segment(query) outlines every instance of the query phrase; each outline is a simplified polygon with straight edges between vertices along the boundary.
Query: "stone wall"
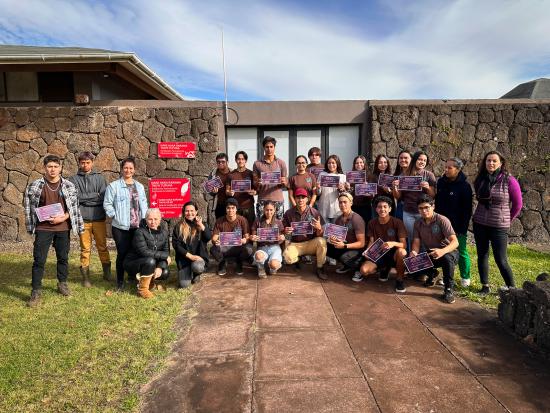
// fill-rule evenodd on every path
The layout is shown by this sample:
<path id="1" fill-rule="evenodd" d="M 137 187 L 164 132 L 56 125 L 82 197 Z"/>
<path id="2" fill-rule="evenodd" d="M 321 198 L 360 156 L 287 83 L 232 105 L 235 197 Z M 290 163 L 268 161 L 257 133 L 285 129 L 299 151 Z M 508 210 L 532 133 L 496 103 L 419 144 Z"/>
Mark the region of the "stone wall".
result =
<path id="1" fill-rule="evenodd" d="M 499 290 L 500 302 L 498 308 L 499 319 L 503 322 L 505 326 L 527 342 L 534 344 L 543 351 L 550 353 L 550 282 L 548 274 L 543 273 L 537 277 L 537 281 L 533 282 L 529 281 L 524 282 L 523 289 L 519 289 Z"/>
<path id="2" fill-rule="evenodd" d="M 487 151 L 498 149 L 507 158 L 512 174 L 519 180 L 523 193 L 524 207 L 520 217 L 514 221 L 510 230 L 511 241 L 525 241 L 543 243 L 550 242 L 550 101 L 535 101 L 516 103 L 510 100 L 494 100 L 490 101 L 444 102 L 401 101 L 397 102 L 383 101 L 369 101 L 369 123 L 371 146 L 370 156 L 374 157 L 381 152 L 386 154 L 395 161 L 401 149 L 424 149 L 429 155 L 432 170 L 439 176 L 443 173 L 444 160 L 455 155 L 466 162 L 464 171 L 472 183 L 476 175 L 479 162 Z"/>
<path id="3" fill-rule="evenodd" d="M 23 195 L 26 185 L 41 176 L 43 171 L 42 160 L 45 154 L 58 154 L 63 160 L 63 176 L 67 177 L 76 173 L 78 152 L 88 150 L 96 154 L 95 168 L 103 173 L 109 183 L 119 177 L 119 161 L 130 155 L 136 156 L 136 179 L 148 187 L 148 178 L 165 178 L 186 177 L 192 180 L 192 199 L 198 203 L 201 213 L 206 215 L 207 201 L 201 186 L 215 163 L 215 157 L 220 139 L 218 135 L 224 136 L 221 112 L 217 107 L 91 107 L 42 107 L 0 108 L 0 225 L 0 240 L 28 240 L 24 222 Z M 158 159 L 156 145 L 163 141 L 197 141 L 198 151 L 196 159 Z"/>

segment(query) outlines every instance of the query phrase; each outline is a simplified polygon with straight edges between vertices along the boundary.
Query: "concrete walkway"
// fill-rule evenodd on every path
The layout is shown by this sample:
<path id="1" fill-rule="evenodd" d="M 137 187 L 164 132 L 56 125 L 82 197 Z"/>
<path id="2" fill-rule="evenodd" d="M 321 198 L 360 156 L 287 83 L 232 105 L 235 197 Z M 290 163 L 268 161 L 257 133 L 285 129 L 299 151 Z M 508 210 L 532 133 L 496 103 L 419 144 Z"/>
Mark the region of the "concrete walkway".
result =
<path id="1" fill-rule="evenodd" d="M 302 271 L 291 270 L 259 281 L 249 268 L 243 277 L 229 275 L 225 277 L 209 276 L 194 289 L 198 311 L 188 331 L 177 344 L 167 369 L 144 388 L 142 412 L 427 412 L 550 412 L 550 365 L 500 328 L 495 313 L 460 298 L 450 306 L 439 301 L 440 288 L 427 289 L 414 282 L 408 282 L 406 295 L 393 293 L 393 280 L 383 284 L 376 279 L 354 283 L 346 276 L 331 274 L 330 281 L 322 282 L 312 275 L 312 266 L 304 266 Z"/>

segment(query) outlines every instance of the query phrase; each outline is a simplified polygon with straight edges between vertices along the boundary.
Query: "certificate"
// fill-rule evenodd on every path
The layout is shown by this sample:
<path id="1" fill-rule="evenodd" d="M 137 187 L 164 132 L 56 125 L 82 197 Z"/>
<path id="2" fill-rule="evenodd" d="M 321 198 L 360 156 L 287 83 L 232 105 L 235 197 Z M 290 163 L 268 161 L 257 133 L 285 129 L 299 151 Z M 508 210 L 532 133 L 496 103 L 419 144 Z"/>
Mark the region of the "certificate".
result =
<path id="1" fill-rule="evenodd" d="M 426 252 L 423 252 L 414 257 L 404 258 L 404 262 L 407 269 L 410 273 L 417 272 L 428 268 L 432 268 L 433 264 L 429 256 Z"/>
<path id="2" fill-rule="evenodd" d="M 378 188 L 377 187 L 377 183 L 364 183 L 362 184 L 356 184 L 354 190 L 355 196 L 375 196 L 377 193 Z"/>
<path id="3" fill-rule="evenodd" d="M 250 191 L 251 189 L 251 181 L 249 180 L 232 180 L 231 183 L 231 190 L 235 192 L 243 192 Z"/>
<path id="4" fill-rule="evenodd" d="M 384 248 L 383 245 L 386 242 L 379 238 L 368 248 L 368 249 L 364 251 L 363 256 L 364 256 L 373 262 L 376 262 L 384 255 L 389 251 L 390 251 L 390 248 Z"/>
<path id="5" fill-rule="evenodd" d="M 342 226 L 330 223 L 326 223 L 324 231 L 324 236 L 328 239 L 333 236 L 340 241 L 345 241 L 346 239 L 348 229 L 346 226 Z"/>
<path id="6" fill-rule="evenodd" d="M 392 187 L 392 184 L 394 180 L 398 179 L 398 177 L 392 175 L 384 174 L 380 174 L 379 177 L 378 182 L 378 186 L 385 187 Z"/>
<path id="7" fill-rule="evenodd" d="M 277 171 L 273 172 L 261 172 L 261 183 L 264 184 L 280 184 L 281 182 L 281 173 L 280 171 Z"/>
<path id="8" fill-rule="evenodd" d="M 340 176 L 336 175 L 337 176 L 327 175 L 321 175 L 320 178 L 320 186 L 323 187 L 338 187 L 338 186 L 340 182 Z"/>
<path id="9" fill-rule="evenodd" d="M 64 215 L 64 211 L 61 203 L 55 203 L 46 206 L 35 208 L 35 211 L 40 222 L 47 221 L 53 217 Z"/>
<path id="10" fill-rule="evenodd" d="M 324 168 L 322 167 L 311 167 L 310 169 L 309 167 L 309 172 L 315 175 L 316 178 L 318 179 L 320 173 L 324 171 Z"/>
<path id="11" fill-rule="evenodd" d="M 223 246 L 242 246 L 241 242 L 242 234 L 239 230 L 234 232 L 220 232 L 220 245 Z"/>
<path id="12" fill-rule="evenodd" d="M 365 171 L 349 171 L 347 172 L 346 173 L 346 180 L 348 183 L 355 184 L 361 184 L 366 182 L 366 175 Z"/>
<path id="13" fill-rule="evenodd" d="M 224 186 L 219 176 L 216 175 L 216 176 L 211 179 L 204 182 L 203 186 L 205 190 L 205 191 L 210 193 L 214 191 L 214 189 L 218 188 L 222 188 Z"/>
<path id="14" fill-rule="evenodd" d="M 279 228 L 277 227 L 273 227 L 261 228 L 261 227 L 257 229 L 257 236 L 259 237 L 259 241 L 262 242 L 278 242 L 279 240 Z"/>
<path id="15" fill-rule="evenodd" d="M 421 191 L 422 189 L 420 185 L 423 179 L 422 176 L 401 176 L 397 179 L 399 179 L 399 190 L 402 191 Z"/>
<path id="16" fill-rule="evenodd" d="M 304 235 L 313 234 L 313 228 L 310 222 L 308 221 L 301 221 L 297 222 L 291 222 L 291 226 L 293 230 L 292 234 L 293 236 L 300 235 Z"/>

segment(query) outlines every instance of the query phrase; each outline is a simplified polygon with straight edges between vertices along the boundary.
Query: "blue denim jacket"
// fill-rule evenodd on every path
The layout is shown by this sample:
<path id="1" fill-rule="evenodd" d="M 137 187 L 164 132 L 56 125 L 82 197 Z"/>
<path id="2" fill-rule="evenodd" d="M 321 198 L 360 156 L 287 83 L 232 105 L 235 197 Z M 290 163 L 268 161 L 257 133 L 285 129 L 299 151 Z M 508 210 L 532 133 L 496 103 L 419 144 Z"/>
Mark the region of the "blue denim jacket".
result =
<path id="1" fill-rule="evenodd" d="M 109 184 L 106 190 L 103 205 L 107 216 L 114 219 L 112 221 L 112 226 L 124 230 L 128 230 L 130 226 L 130 203 L 129 190 L 127 185 L 122 178 Z M 147 198 L 145 193 L 144 186 L 135 179 L 134 183 L 139 196 L 140 213 L 140 217 L 144 219 L 148 208 Z"/>

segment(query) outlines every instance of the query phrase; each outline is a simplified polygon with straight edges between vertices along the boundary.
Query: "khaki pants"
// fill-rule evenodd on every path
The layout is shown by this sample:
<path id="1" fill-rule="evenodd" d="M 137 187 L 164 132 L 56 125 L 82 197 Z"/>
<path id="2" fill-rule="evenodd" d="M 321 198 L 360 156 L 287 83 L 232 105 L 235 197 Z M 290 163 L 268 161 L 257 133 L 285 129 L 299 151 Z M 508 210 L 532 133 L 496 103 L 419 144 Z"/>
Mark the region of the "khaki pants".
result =
<path id="1" fill-rule="evenodd" d="M 81 255 L 80 259 L 81 267 L 88 267 L 90 263 L 90 255 L 92 244 L 92 236 L 95 241 L 96 246 L 101 263 L 104 264 L 110 263 L 110 258 L 106 243 L 106 221 L 92 221 L 90 222 L 84 222 L 84 232 L 80 234 L 80 241 Z"/>
<path id="2" fill-rule="evenodd" d="M 309 255 L 316 255 L 317 267 L 321 268 L 324 264 L 326 260 L 327 246 L 325 238 L 321 237 L 317 237 L 311 240 L 302 242 L 293 242 L 289 243 L 284 251 L 283 256 L 285 263 L 290 264 L 296 263 L 300 256 Z"/>

